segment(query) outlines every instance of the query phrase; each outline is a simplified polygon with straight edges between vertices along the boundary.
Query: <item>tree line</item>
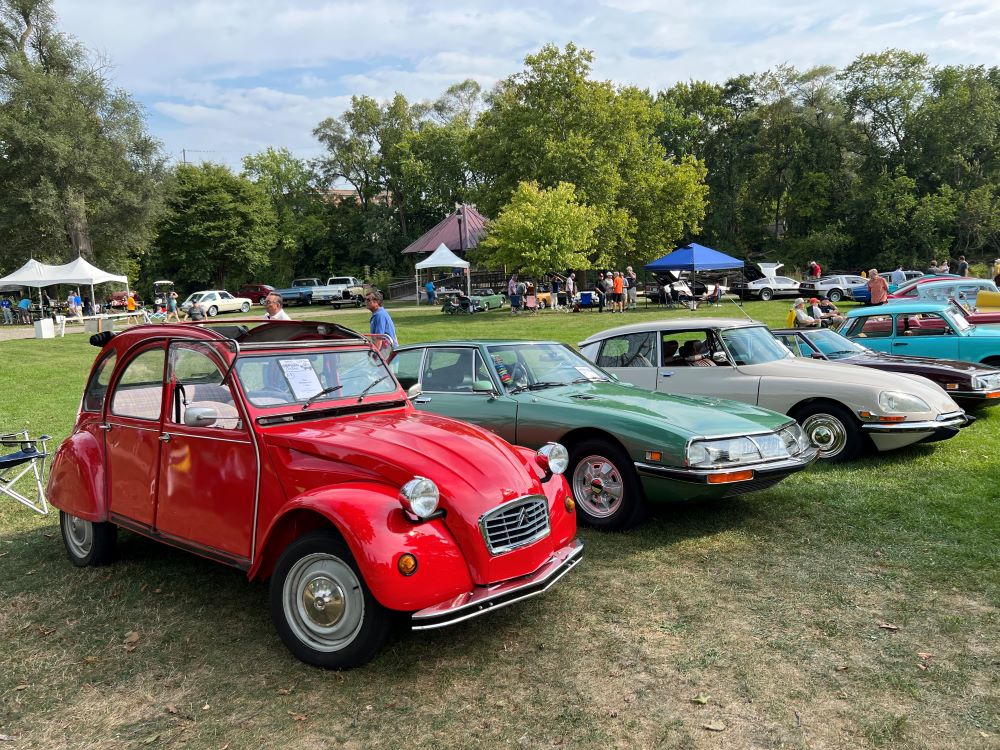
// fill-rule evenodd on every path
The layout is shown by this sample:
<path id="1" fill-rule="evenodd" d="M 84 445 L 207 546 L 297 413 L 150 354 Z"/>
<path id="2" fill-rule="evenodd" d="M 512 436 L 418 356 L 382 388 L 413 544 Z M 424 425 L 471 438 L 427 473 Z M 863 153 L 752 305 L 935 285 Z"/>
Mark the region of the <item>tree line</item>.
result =
<path id="1" fill-rule="evenodd" d="M 215 163 L 169 165 L 161 144 L 148 134 L 142 109 L 109 79 L 107 62 L 87 55 L 80 43 L 59 31 L 50 0 L 0 0 L 0 272 L 9 273 L 31 256 L 46 262 L 64 262 L 80 254 L 103 267 L 145 281 L 165 276 L 186 285 L 228 286 L 253 279 L 283 285 L 296 275 L 367 274 L 382 278 L 409 272 L 401 250 L 461 203 L 472 203 L 493 220 L 487 241 L 472 255 L 477 264 L 540 273 L 550 270 L 643 264 L 692 239 L 746 259 L 780 260 L 791 268 L 817 258 L 828 268 L 885 267 L 900 262 L 922 269 L 929 258 L 964 255 L 981 261 L 1000 255 L 1000 163 L 1000 70 L 975 66 L 932 66 L 922 54 L 896 50 L 860 56 L 843 70 L 820 66 L 803 72 L 786 66 L 717 83 L 690 80 L 657 92 L 592 79 L 593 54 L 574 45 L 547 45 L 524 60 L 524 67 L 485 92 L 472 80 L 455 83 L 433 101 L 409 102 L 401 93 L 386 101 L 356 95 L 347 111 L 316 124 L 313 133 L 325 150 L 319 158 L 304 161 L 279 146 L 245 157 L 239 172 Z"/>

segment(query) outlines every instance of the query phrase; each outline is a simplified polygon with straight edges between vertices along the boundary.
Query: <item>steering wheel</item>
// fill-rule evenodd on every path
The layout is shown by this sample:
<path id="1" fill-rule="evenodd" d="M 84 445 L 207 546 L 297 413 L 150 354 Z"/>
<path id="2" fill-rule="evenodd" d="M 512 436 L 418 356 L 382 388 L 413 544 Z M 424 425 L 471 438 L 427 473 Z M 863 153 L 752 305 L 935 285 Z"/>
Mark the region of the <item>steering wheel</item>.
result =
<path id="1" fill-rule="evenodd" d="M 247 392 L 247 398 L 253 402 L 256 406 L 267 406 L 292 403 L 293 400 L 289 392 L 273 388 L 263 388 L 261 389 Z"/>
<path id="2" fill-rule="evenodd" d="M 527 370 L 521 362 L 514 365 L 512 372 L 512 382 L 515 388 L 524 388 L 528 386 L 529 379 Z"/>

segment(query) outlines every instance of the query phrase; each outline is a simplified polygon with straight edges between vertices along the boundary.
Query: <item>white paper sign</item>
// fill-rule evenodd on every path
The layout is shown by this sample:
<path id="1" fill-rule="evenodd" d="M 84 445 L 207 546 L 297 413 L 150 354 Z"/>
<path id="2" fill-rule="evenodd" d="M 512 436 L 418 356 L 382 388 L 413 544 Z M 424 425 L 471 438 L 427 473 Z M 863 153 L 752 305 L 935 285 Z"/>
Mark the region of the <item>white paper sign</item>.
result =
<path id="1" fill-rule="evenodd" d="M 575 369 L 584 377 L 592 381 L 600 380 L 603 377 L 589 367 L 583 366 L 576 366 Z"/>
<path id="2" fill-rule="evenodd" d="M 299 359 L 281 359 L 279 362 L 283 372 L 288 381 L 297 400 L 305 400 L 313 396 L 322 390 L 322 386 L 310 360 L 305 358 Z"/>

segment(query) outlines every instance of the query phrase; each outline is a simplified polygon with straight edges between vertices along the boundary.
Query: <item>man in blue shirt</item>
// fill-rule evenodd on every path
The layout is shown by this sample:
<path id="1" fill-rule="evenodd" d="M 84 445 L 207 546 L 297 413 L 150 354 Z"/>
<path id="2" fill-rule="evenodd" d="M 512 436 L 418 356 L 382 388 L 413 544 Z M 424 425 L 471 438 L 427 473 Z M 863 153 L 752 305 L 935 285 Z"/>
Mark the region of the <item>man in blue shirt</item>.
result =
<path id="1" fill-rule="evenodd" d="M 433 280 L 429 280 L 426 284 L 425 287 L 428 299 L 428 305 L 433 305 L 435 300 L 435 289 L 434 285 Z"/>
<path id="2" fill-rule="evenodd" d="M 385 335 L 391 340 L 393 347 L 398 346 L 398 342 L 395 329 L 394 324 L 389 314 L 382 305 L 383 297 L 380 291 L 375 290 L 367 293 L 365 298 L 367 307 L 372 314 L 370 320 L 370 333 Z"/>

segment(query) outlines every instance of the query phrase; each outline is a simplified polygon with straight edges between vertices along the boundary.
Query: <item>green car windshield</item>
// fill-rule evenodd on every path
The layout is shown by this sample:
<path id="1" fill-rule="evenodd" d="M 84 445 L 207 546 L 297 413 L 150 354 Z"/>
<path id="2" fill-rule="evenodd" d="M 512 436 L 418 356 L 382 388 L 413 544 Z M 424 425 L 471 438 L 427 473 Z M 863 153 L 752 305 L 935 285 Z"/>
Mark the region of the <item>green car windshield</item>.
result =
<path id="1" fill-rule="evenodd" d="M 487 349 L 491 362 L 503 386 L 510 392 L 526 389 L 549 387 L 578 383 L 607 381 L 611 378 L 602 370 L 566 346 L 559 344 L 533 344 L 521 342 L 517 344 L 489 345 Z"/>
<path id="2" fill-rule="evenodd" d="M 735 361 L 736 365 L 750 365 L 761 364 L 794 357 L 790 350 L 786 347 L 765 327 L 754 326 L 728 329 L 721 331 L 721 338 Z"/>

